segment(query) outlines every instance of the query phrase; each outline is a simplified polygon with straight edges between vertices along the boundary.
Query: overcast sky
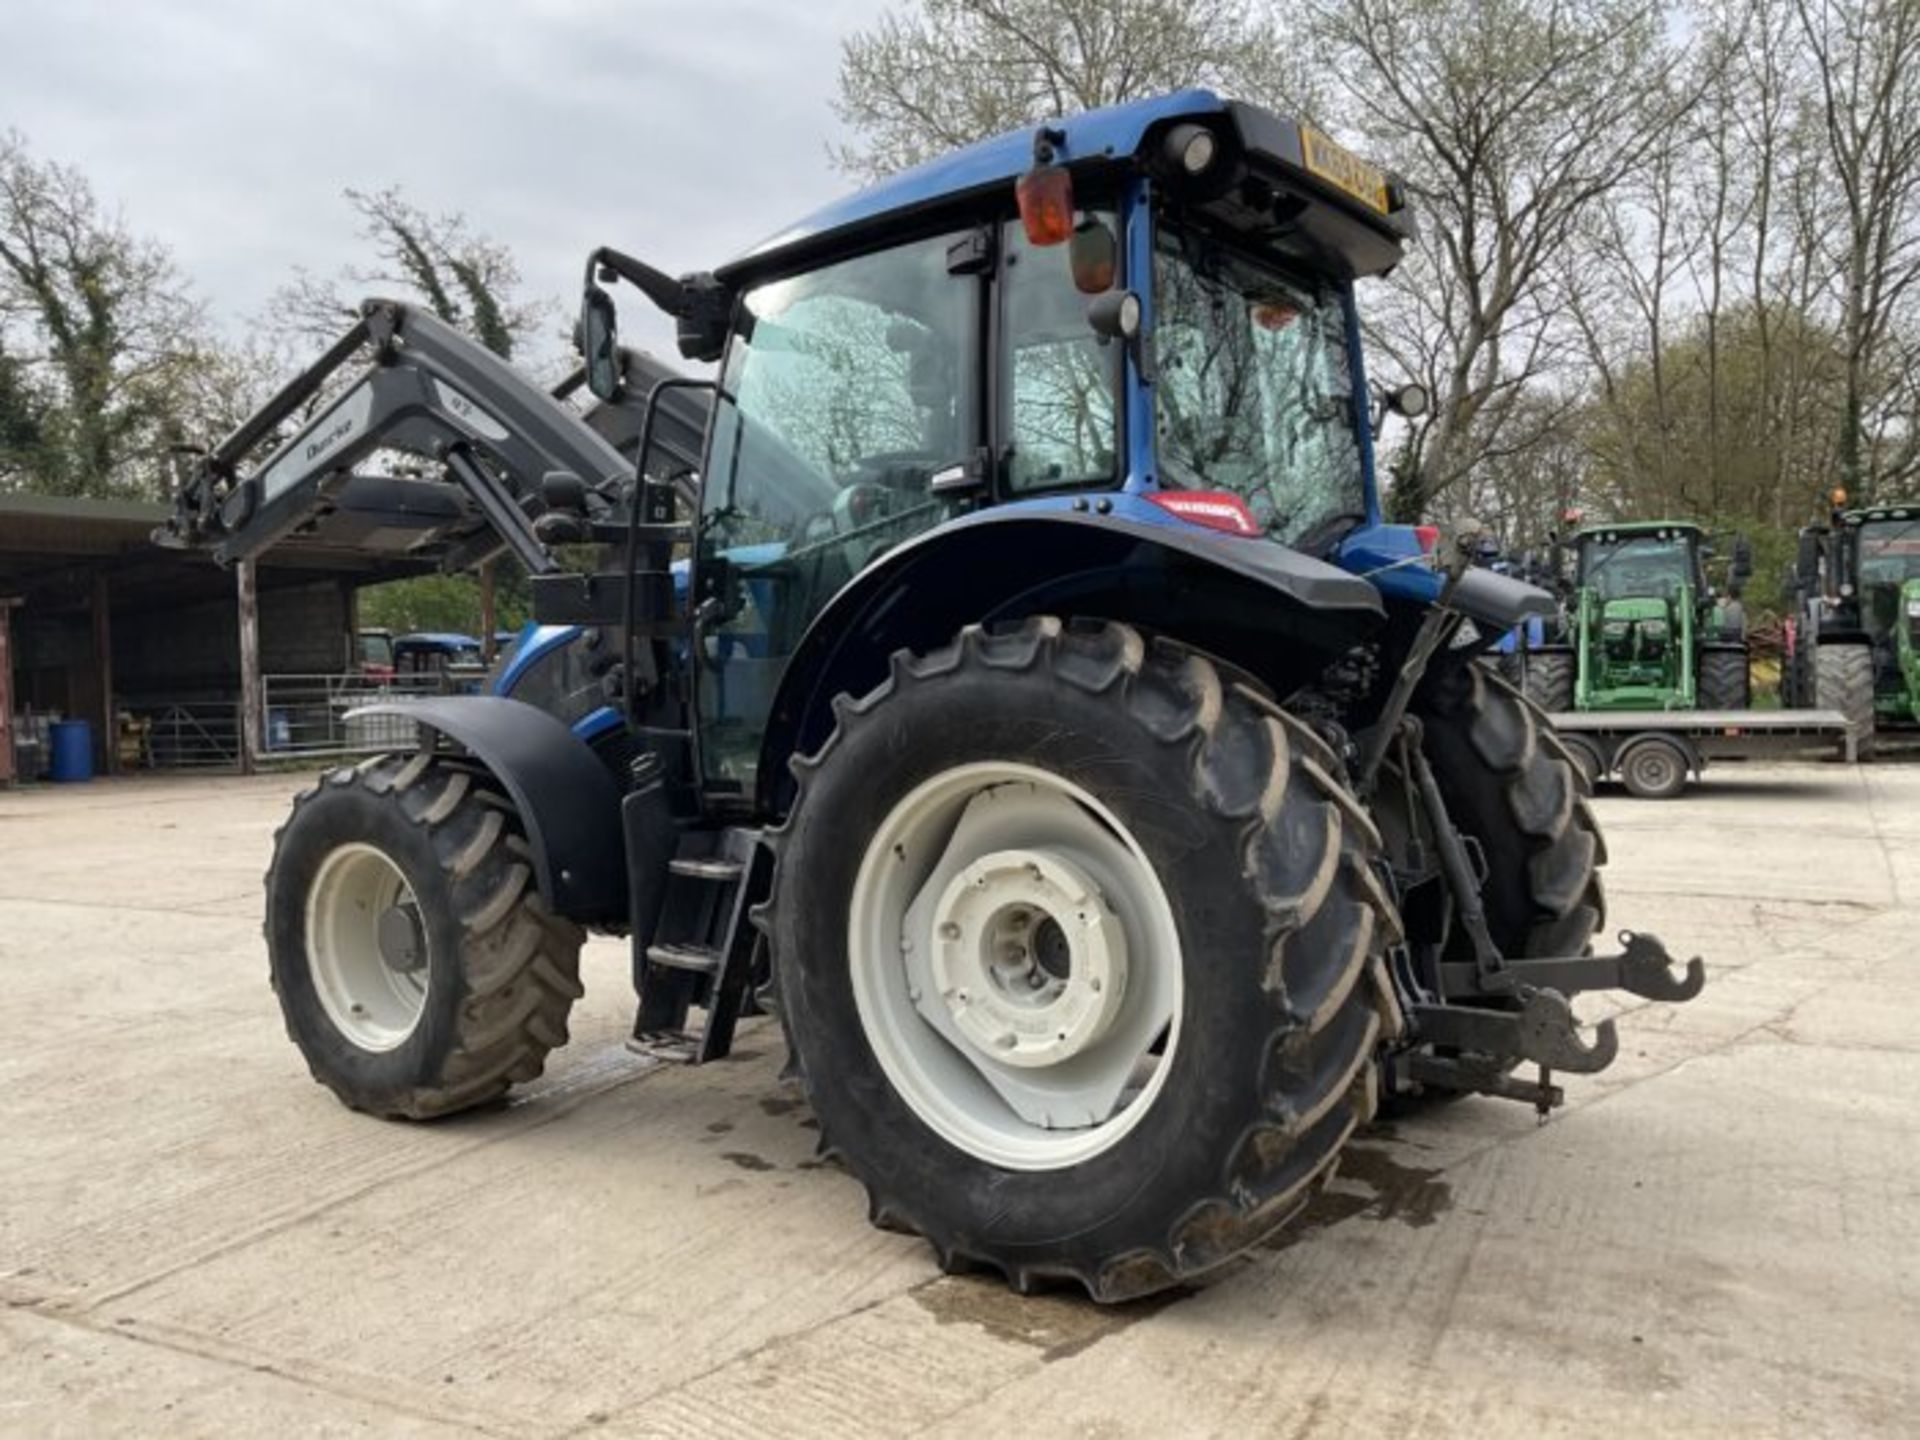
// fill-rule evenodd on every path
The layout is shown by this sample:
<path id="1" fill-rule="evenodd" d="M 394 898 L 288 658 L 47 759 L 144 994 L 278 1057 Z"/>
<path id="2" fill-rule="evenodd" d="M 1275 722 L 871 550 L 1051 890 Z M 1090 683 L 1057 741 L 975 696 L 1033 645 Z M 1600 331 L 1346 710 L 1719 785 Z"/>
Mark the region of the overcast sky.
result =
<path id="1" fill-rule="evenodd" d="M 223 326 L 237 332 L 298 263 L 325 273 L 364 255 L 341 190 L 398 184 L 423 209 L 458 209 L 518 255 L 530 294 L 572 298 L 586 251 L 609 242 L 676 272 L 713 266 L 850 186 L 827 161 L 839 37 L 878 16 L 885 0 L 431 0 L 0 0 L 0 127 L 23 131 L 35 156 L 77 165 L 134 229 L 167 244 Z"/>

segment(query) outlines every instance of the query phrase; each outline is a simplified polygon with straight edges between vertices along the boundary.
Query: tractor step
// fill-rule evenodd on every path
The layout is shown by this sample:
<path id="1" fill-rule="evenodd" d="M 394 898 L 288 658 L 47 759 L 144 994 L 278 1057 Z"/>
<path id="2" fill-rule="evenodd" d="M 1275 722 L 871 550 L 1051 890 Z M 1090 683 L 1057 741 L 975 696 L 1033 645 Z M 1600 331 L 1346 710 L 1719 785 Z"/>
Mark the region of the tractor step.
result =
<path id="1" fill-rule="evenodd" d="M 649 963 L 701 974 L 713 974 L 719 970 L 723 958 L 719 953 L 706 947 L 666 943 L 657 943 L 647 947 L 646 958 Z"/>
<path id="2" fill-rule="evenodd" d="M 744 869 L 737 861 L 724 859 L 681 857 L 670 862 L 669 870 L 673 875 L 718 882 L 728 882 L 739 879 Z"/>
<path id="3" fill-rule="evenodd" d="M 663 888 L 651 937 L 635 932 L 636 980 L 641 1000 L 629 1048 L 659 1058 L 698 1065 L 728 1054 L 736 1021 L 744 1013 L 752 1013 L 750 992 L 757 960 L 757 936 L 746 916 L 770 877 L 758 830 L 731 828 L 722 831 L 687 831 L 657 881 Z M 705 1013 L 696 1024 L 689 1015 L 697 1007 Z"/>

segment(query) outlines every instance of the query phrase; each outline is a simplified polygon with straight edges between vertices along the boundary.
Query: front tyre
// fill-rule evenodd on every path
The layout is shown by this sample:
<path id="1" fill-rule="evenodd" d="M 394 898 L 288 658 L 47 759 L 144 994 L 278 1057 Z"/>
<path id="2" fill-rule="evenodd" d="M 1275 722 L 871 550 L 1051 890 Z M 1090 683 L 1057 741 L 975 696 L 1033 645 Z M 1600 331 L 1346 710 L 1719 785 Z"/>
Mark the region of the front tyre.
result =
<path id="1" fill-rule="evenodd" d="M 1741 711 L 1750 708 L 1751 700 L 1750 664 L 1747 650 L 1741 649 L 1711 649 L 1701 651 L 1698 676 L 1698 693 L 1700 708 L 1712 711 Z"/>
<path id="2" fill-rule="evenodd" d="M 266 883 L 270 973 L 289 1033 L 316 1078 L 351 1108 L 389 1117 L 427 1118 L 475 1106 L 540 1073 L 547 1053 L 567 1040 L 567 1011 L 582 992 L 577 972 L 582 930 L 547 911 L 532 882 L 531 855 L 511 805 L 481 773 L 423 753 L 386 756 L 328 773 L 317 788 L 302 795 L 278 836 Z"/>
<path id="3" fill-rule="evenodd" d="M 1374 1104 L 1372 1055 L 1401 1023 L 1381 957 L 1395 920 L 1371 868 L 1380 839 L 1337 780 L 1330 751 L 1261 695 L 1227 683 L 1209 660 L 1113 624 L 1073 630 L 1043 618 L 1009 634 L 973 629 L 927 657 L 896 656 L 890 679 L 863 699 L 836 703 L 837 728 L 817 754 L 794 765 L 800 794 L 774 845 L 779 859 L 767 916 L 783 1019 L 800 1075 L 831 1148 L 867 1187 L 875 1221 L 922 1232 L 945 1264 L 991 1265 L 1021 1289 L 1064 1278 L 1111 1302 L 1194 1278 L 1271 1233 L 1297 1212 Z"/>

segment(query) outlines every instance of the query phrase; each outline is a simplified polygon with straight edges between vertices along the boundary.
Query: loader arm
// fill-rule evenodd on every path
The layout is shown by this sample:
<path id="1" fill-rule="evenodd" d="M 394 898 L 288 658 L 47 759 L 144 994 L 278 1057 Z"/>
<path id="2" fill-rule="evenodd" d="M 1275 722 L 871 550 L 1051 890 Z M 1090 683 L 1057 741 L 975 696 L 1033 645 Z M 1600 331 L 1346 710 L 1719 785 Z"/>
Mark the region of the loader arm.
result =
<path id="1" fill-rule="evenodd" d="M 396 301 L 369 300 L 351 330 L 211 451 L 189 456 L 168 523 L 154 537 L 160 544 L 207 548 L 221 564 L 254 557 L 295 532 L 350 549 L 430 557 L 448 571 L 467 568 L 507 549 L 533 574 L 551 573 L 557 564 L 534 523 L 547 507 L 545 481 L 557 471 L 577 477 L 586 520 L 612 520 L 635 470 L 621 417 L 581 414 L 537 386 L 482 346 L 423 310 Z M 682 416 L 649 460 L 681 474 L 694 468 L 704 412 Z M 426 462 L 424 475 L 357 474 L 355 468 L 378 451 L 399 452 Z M 644 356 L 626 356 L 640 394 L 671 372 Z M 344 369 L 362 360 L 365 368 L 338 394 L 302 421 L 300 416 Z M 300 422 L 290 438 L 274 443 L 293 422 Z"/>

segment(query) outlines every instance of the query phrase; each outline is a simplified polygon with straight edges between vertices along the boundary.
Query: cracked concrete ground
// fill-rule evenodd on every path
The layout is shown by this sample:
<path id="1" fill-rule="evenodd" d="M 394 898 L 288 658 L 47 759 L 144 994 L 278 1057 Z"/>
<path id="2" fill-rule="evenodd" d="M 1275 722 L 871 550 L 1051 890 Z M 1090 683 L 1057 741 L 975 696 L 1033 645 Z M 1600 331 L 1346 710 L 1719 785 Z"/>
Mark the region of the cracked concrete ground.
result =
<path id="1" fill-rule="evenodd" d="M 779 1041 L 760 1021 L 729 1064 L 653 1070 L 619 1048 L 630 1005 L 619 945 L 595 943 L 571 1046 L 509 1107 L 423 1127 L 349 1115 L 307 1079 L 264 982 L 259 873 L 296 779 L 125 782 L 0 795 L 0 1434 L 19 1435 L 349 1433 L 516 1436 L 753 1434 L 1436 1435 L 1913 1434 L 1920 1406 L 1920 955 L 1920 767 L 1725 769 L 1677 803 L 1604 799 L 1613 919 L 1708 956 L 1710 987 L 1692 1005 L 1619 1005 L 1622 1057 L 1603 1077 L 1568 1080 L 1570 1104 L 1544 1127 L 1514 1104 L 1470 1099 L 1406 1118 L 1363 1139 L 1302 1227 L 1195 1294 L 1115 1311 L 938 1275 L 922 1243 L 869 1228 L 856 1184 L 814 1160 L 804 1111 L 776 1085 Z"/>

